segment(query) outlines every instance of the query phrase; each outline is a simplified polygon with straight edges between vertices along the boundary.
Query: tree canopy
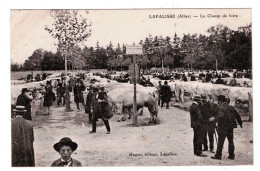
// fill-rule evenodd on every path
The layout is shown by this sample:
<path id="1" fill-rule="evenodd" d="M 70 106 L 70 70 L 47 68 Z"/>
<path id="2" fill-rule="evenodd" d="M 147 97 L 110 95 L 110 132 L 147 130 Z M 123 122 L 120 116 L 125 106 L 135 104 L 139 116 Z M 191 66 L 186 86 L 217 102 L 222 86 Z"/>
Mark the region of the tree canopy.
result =
<path id="1" fill-rule="evenodd" d="M 171 68 L 216 69 L 216 60 L 218 64 L 218 69 L 252 69 L 252 41 L 251 24 L 239 27 L 236 31 L 220 24 L 219 25 L 213 26 L 206 30 L 207 35 L 197 34 L 185 34 L 181 37 L 174 33 L 172 37 L 168 36 L 164 37 L 160 35 L 153 36 L 150 34 L 138 43 L 143 46 L 143 54 L 137 58 L 137 62 L 141 65 L 143 69 L 148 69 L 152 67 L 161 67 L 163 65 Z M 70 46 L 66 52 L 68 56 L 70 66 L 76 69 L 89 69 L 93 68 L 112 69 L 120 70 L 127 69 L 132 62 L 132 56 L 126 55 L 126 46 L 123 44 L 114 44 L 110 41 L 106 47 L 100 46 L 98 40 L 95 47 L 80 47 L 76 39 L 82 39 L 85 37 L 79 34 L 83 31 L 79 29 L 80 30 L 73 30 L 68 37 L 66 32 L 58 33 L 49 30 L 54 37 L 57 37 L 59 41 L 58 45 L 58 49 L 56 53 L 44 51 L 43 49 L 36 49 L 33 53 L 22 65 L 12 64 L 11 71 L 20 70 L 64 70 L 64 50 L 61 49 L 65 46 Z M 55 24 L 60 28 L 67 26 L 66 22 L 62 20 L 57 20 L 58 24 Z M 72 44 L 61 44 L 65 40 L 71 40 Z M 70 39 L 69 36 L 76 36 L 75 40 Z M 85 34 L 86 38 L 90 35 L 90 31 Z M 59 27 L 59 21 L 63 23 L 63 25 Z M 81 25 L 79 21 L 76 25 Z"/>

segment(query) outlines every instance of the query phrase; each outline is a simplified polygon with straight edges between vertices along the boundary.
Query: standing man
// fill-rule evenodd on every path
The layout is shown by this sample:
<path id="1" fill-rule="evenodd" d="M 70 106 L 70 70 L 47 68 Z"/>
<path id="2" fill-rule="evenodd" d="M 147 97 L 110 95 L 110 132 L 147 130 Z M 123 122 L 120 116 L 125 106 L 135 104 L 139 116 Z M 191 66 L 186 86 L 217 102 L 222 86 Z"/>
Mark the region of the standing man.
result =
<path id="1" fill-rule="evenodd" d="M 158 82 L 159 84 L 157 88 L 159 96 L 158 101 L 158 105 L 160 106 L 161 105 L 162 97 L 161 90 L 162 86 L 161 81 Z"/>
<path id="2" fill-rule="evenodd" d="M 86 98 L 85 113 L 87 113 L 89 116 L 89 123 L 91 123 L 92 114 L 91 110 L 91 106 L 94 95 L 92 86 L 91 85 L 88 89 L 89 91 Z"/>
<path id="3" fill-rule="evenodd" d="M 165 81 L 164 84 L 161 89 L 162 98 L 161 109 L 163 106 L 165 102 L 166 104 L 166 109 L 169 109 L 169 103 L 171 99 L 171 95 L 172 97 L 170 86 L 169 86 L 167 81 Z"/>
<path id="4" fill-rule="evenodd" d="M 32 96 L 30 91 L 26 88 L 23 88 L 22 91 L 22 93 L 18 96 L 16 104 L 18 106 L 24 106 L 26 111 L 26 112 L 23 113 L 23 118 L 28 120 L 32 120 L 31 111 L 31 101 L 33 100 L 33 96 Z"/>
<path id="5" fill-rule="evenodd" d="M 217 150 L 215 156 L 210 157 L 213 159 L 217 159 L 221 160 L 222 152 L 223 147 L 226 136 L 229 144 L 228 149 L 229 154 L 228 158 L 234 160 L 235 158 L 234 149 L 235 151 L 234 143 L 233 141 L 234 137 L 233 132 L 234 128 L 237 128 L 237 121 L 242 129 L 242 121 L 240 116 L 236 110 L 231 106 L 225 102 L 226 100 L 225 96 L 221 95 L 219 96 L 218 97 L 219 109 L 218 114 L 216 118 L 213 117 L 208 120 L 212 122 L 214 121 L 218 123 L 218 139 Z"/>
<path id="6" fill-rule="evenodd" d="M 85 90 L 85 87 L 83 83 L 80 79 L 77 79 L 76 85 L 75 86 L 73 90 L 74 90 L 74 102 L 75 102 L 77 107 L 77 111 L 80 111 L 79 104 L 80 103 L 82 103 L 84 105 L 83 91 Z"/>
<path id="7" fill-rule="evenodd" d="M 57 89 L 57 104 L 59 107 L 62 103 L 63 106 L 65 106 L 65 98 L 66 86 L 64 78 L 63 77 L 61 82 L 59 81 Z"/>
<path id="8" fill-rule="evenodd" d="M 203 144 L 204 149 L 201 151 L 207 151 L 208 149 L 208 141 L 207 136 L 209 139 L 210 152 L 215 153 L 214 150 L 214 140 L 215 126 L 215 122 L 209 122 L 209 118 L 216 116 L 216 114 L 214 114 L 216 109 L 214 108 L 216 106 L 213 106 L 213 108 L 211 108 L 210 103 L 206 101 L 206 97 L 207 96 L 203 95 L 201 97 L 201 109 L 203 117 L 205 122 L 204 123 L 204 130 L 203 135 L 204 139 Z"/>
<path id="9" fill-rule="evenodd" d="M 61 85 L 62 85 L 59 79 L 58 82 L 56 90 L 57 102 L 57 106 L 59 107 L 61 103 Z"/>
<path id="10" fill-rule="evenodd" d="M 202 152 L 203 134 L 203 130 L 204 120 L 202 115 L 201 110 L 199 106 L 200 98 L 200 96 L 195 96 L 194 99 L 193 103 L 190 107 L 190 112 L 191 124 L 191 128 L 193 128 L 194 134 L 193 141 L 194 151 L 194 155 L 196 155 L 201 157 L 205 157 L 208 155 L 204 155 Z"/>
<path id="11" fill-rule="evenodd" d="M 12 154 L 12 166 L 15 167 L 34 167 L 35 165 L 34 152 L 33 143 L 34 141 L 33 124 L 29 121 L 23 118 L 23 114 L 28 111 L 26 111 L 24 106 L 16 106 L 16 109 L 14 109 L 15 114 L 15 118 L 11 120 L 11 124 Z"/>
<path id="12" fill-rule="evenodd" d="M 52 89 L 51 82 L 52 81 L 47 81 L 46 84 L 45 88 L 44 101 L 45 112 L 44 115 L 50 115 L 52 112 L 51 107 L 53 104 L 53 103 L 56 99 L 55 95 Z M 46 112 L 47 109 L 47 114 Z"/>
<path id="13" fill-rule="evenodd" d="M 103 87 L 99 89 L 98 88 L 94 88 L 94 96 L 92 102 L 93 113 L 92 114 L 92 131 L 89 132 L 92 133 L 96 133 L 96 120 L 97 122 L 100 117 L 102 119 L 105 125 L 107 130 L 107 134 L 110 134 L 110 126 L 108 120 L 110 118 L 106 118 L 104 112 L 106 112 L 107 106 L 104 106 L 109 104 L 107 103 L 106 102 L 108 97 L 107 96 L 106 92 L 104 92 L 104 87 Z"/>

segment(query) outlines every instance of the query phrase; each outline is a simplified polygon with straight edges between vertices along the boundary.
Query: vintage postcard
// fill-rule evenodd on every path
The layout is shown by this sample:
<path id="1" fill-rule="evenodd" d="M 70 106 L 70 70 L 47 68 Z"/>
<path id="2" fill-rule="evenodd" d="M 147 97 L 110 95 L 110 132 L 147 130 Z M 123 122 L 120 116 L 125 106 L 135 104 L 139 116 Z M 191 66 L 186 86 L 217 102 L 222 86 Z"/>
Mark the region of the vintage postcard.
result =
<path id="1" fill-rule="evenodd" d="M 10 10 L 11 53 L 11 109 L 10 113 L 11 125 L 11 167 L 52 167 L 131 166 L 221 166 L 254 165 L 253 133 L 252 38 L 252 8 L 192 9 L 184 8 L 182 9 L 88 9 L 72 10 L 68 9 L 36 10 L 14 9 Z"/>

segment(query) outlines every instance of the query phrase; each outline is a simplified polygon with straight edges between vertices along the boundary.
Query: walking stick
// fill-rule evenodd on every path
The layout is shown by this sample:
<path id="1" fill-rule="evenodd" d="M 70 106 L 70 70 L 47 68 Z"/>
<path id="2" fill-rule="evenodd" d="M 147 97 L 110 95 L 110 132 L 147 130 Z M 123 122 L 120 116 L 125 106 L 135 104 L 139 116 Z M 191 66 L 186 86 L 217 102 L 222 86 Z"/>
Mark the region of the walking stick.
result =
<path id="1" fill-rule="evenodd" d="M 216 136 L 217 132 L 216 129 L 218 128 L 215 127 L 214 131 L 216 142 L 216 144 L 218 144 L 217 135 Z"/>

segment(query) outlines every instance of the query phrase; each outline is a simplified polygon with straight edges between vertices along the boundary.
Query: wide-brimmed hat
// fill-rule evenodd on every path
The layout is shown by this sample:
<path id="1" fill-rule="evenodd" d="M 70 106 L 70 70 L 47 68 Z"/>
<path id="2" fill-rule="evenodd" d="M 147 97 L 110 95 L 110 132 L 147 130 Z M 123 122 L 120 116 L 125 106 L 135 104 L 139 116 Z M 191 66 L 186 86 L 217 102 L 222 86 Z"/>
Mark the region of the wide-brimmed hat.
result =
<path id="1" fill-rule="evenodd" d="M 78 146 L 77 143 L 73 142 L 70 138 L 66 137 L 62 138 L 58 143 L 54 144 L 54 146 L 53 146 L 56 151 L 59 152 L 60 152 L 60 148 L 65 145 L 66 146 L 70 146 L 73 152 L 74 151 L 76 150 Z"/>
<path id="2" fill-rule="evenodd" d="M 225 96 L 223 95 L 219 95 L 218 97 L 218 101 L 225 102 L 226 100 Z"/>
<path id="3" fill-rule="evenodd" d="M 12 110 L 15 112 L 19 112 L 20 113 L 27 112 L 27 109 L 26 111 L 25 106 L 23 106 L 17 105 L 15 109 Z"/>
<path id="4" fill-rule="evenodd" d="M 202 99 L 201 98 L 199 95 L 195 95 L 194 97 L 194 101 Z"/>
<path id="5" fill-rule="evenodd" d="M 22 88 L 22 93 L 27 92 L 31 92 L 27 89 L 29 88 Z"/>

